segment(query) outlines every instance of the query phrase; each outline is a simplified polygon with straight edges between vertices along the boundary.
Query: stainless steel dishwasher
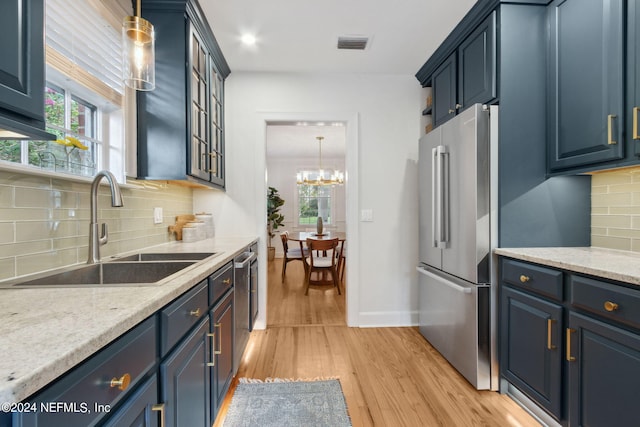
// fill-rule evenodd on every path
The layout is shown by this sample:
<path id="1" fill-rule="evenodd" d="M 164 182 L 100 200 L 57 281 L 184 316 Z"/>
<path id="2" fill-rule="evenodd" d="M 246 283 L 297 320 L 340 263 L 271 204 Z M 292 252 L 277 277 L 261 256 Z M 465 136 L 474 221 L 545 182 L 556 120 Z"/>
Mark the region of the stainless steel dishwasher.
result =
<path id="1" fill-rule="evenodd" d="M 250 309 L 249 324 L 249 329 L 251 332 L 254 328 L 254 324 L 258 314 L 258 302 L 259 304 L 258 295 L 258 261 L 257 257 L 258 253 L 258 247 L 257 242 L 251 246 L 251 252 L 255 254 L 256 256 L 252 262 L 251 260 L 250 271 L 250 301 L 249 305 Z"/>
<path id="2" fill-rule="evenodd" d="M 234 326 L 234 356 L 233 367 L 234 375 L 237 371 L 248 340 L 250 331 L 250 299 L 251 273 L 250 275 L 251 262 L 258 257 L 256 253 L 246 251 L 234 259 L 234 315 L 235 319 Z"/>

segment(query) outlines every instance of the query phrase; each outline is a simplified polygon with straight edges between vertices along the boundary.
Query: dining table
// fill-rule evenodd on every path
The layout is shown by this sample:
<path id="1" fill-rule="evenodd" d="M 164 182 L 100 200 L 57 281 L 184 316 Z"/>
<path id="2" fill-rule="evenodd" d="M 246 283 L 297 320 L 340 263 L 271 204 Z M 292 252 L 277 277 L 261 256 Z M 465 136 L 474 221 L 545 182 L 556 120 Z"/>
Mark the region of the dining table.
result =
<path id="1" fill-rule="evenodd" d="M 326 231 L 319 235 L 315 232 L 311 231 L 290 231 L 288 234 L 288 239 L 298 241 L 306 241 L 307 239 L 322 240 L 328 240 L 338 238 L 341 242 L 346 240 L 346 233 L 338 231 Z"/>

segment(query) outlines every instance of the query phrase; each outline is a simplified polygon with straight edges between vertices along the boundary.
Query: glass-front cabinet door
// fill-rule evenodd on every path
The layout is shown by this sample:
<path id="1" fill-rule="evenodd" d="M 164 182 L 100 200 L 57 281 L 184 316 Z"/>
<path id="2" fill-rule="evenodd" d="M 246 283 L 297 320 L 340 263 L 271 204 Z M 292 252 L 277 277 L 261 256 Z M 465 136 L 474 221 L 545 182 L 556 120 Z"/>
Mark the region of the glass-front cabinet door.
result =
<path id="1" fill-rule="evenodd" d="M 209 156 L 211 139 L 209 124 L 209 107 L 208 103 L 210 82 L 208 73 L 209 63 L 209 54 L 205 46 L 196 32 L 192 31 L 191 34 L 191 117 L 191 157 L 189 173 L 193 176 L 209 181 L 210 176 L 209 171 Z"/>
<path id="2" fill-rule="evenodd" d="M 223 111 L 223 79 L 212 61 L 210 61 L 211 94 L 210 105 L 211 105 L 210 118 L 211 140 L 209 158 L 210 164 L 211 182 L 224 186 L 224 154 Z"/>

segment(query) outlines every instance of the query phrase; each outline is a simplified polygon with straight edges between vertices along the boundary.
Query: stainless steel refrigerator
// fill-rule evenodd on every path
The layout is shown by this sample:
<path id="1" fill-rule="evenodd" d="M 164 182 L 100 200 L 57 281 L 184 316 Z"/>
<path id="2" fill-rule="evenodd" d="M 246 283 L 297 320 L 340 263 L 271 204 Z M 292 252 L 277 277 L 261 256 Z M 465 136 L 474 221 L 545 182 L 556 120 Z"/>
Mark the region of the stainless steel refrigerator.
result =
<path id="1" fill-rule="evenodd" d="M 420 263 L 417 269 L 419 273 L 419 328 L 422 335 L 477 389 L 497 389 L 497 368 L 492 372 L 495 342 L 495 314 L 495 284 L 492 257 L 492 250 L 497 241 L 495 209 L 496 177 L 497 118 L 498 108 L 475 104 L 421 138 L 419 142 L 419 203 Z"/>

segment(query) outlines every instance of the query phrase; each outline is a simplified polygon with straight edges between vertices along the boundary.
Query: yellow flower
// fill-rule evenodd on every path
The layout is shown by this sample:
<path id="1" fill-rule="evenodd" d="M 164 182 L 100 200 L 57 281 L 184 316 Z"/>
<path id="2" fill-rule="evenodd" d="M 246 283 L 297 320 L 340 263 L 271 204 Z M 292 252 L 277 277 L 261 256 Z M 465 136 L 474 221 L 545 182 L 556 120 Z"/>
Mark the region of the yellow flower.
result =
<path id="1" fill-rule="evenodd" d="M 80 140 L 74 137 L 70 136 L 66 136 L 65 139 L 59 139 L 55 140 L 56 143 L 69 147 L 77 148 L 83 150 L 87 150 L 88 146 L 83 145 Z"/>

